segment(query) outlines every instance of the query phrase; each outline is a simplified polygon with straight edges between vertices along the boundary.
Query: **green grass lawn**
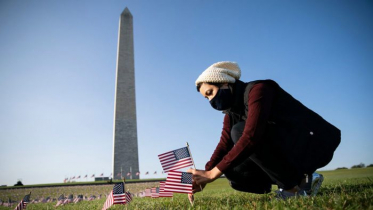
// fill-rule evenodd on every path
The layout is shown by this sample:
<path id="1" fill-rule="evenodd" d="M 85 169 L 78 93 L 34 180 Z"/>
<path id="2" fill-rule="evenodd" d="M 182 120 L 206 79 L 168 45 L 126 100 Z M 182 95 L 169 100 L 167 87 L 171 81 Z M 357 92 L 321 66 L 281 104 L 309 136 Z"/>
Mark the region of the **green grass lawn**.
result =
<path id="1" fill-rule="evenodd" d="M 174 194 L 174 198 L 160 198 L 156 199 L 148 198 L 139 198 L 135 197 L 129 205 L 115 205 L 110 209 L 360 209 L 373 209 L 373 168 L 353 169 L 346 169 L 330 171 L 319 171 L 324 175 L 325 179 L 323 184 L 317 196 L 304 198 L 293 198 L 286 200 L 278 200 L 274 198 L 274 193 L 270 193 L 265 195 L 257 195 L 249 193 L 244 193 L 236 191 L 230 188 L 227 180 L 223 178 L 217 180 L 213 183 L 207 185 L 204 191 L 195 195 L 195 202 L 193 207 L 190 205 L 186 194 Z M 101 209 L 106 198 L 93 201 L 85 201 L 75 204 L 68 204 L 57 209 Z M 55 203 L 41 203 L 28 205 L 27 209 L 54 209 Z M 149 183 L 148 186 L 137 184 L 127 184 L 126 186 L 134 193 L 139 191 L 146 187 L 155 186 L 155 183 Z M 77 188 L 67 187 L 59 189 L 59 193 L 64 191 L 65 195 L 71 193 L 78 193 Z M 33 189 L 31 190 L 35 195 L 49 189 L 45 188 Z M 91 191 L 93 187 L 82 186 L 79 190 L 87 191 Z M 27 188 L 19 192 L 16 190 L 10 191 L 9 189 L 6 193 L 17 193 L 27 192 Z M 101 185 L 101 190 L 109 192 L 112 185 L 108 185 L 104 189 Z M 6 197 L 5 191 L 0 189 L 0 198 Z M 0 210 L 9 208 L 0 206 Z"/>

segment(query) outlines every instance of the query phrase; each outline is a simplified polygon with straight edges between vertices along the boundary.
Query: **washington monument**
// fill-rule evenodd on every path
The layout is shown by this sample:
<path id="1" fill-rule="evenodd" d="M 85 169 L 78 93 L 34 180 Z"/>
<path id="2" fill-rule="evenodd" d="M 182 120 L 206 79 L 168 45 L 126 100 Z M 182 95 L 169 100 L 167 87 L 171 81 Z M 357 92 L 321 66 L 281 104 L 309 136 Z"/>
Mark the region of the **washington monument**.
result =
<path id="1" fill-rule="evenodd" d="M 115 102 L 114 113 L 114 128 L 113 159 L 113 178 L 117 179 L 121 177 L 125 177 L 128 179 L 138 179 L 139 166 L 138 155 L 137 128 L 136 112 L 135 89 L 134 60 L 133 26 L 133 18 L 128 8 L 126 6 L 120 17 L 119 25 L 118 46 L 117 56 L 116 77 Z M 130 172 L 129 176 L 126 175 Z"/>

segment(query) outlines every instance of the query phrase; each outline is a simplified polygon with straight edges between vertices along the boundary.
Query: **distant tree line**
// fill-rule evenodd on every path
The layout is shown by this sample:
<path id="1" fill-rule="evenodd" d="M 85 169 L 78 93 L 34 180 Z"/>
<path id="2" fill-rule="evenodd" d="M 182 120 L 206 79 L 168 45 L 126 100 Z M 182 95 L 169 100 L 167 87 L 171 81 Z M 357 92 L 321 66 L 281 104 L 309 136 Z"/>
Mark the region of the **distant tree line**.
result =
<path id="1" fill-rule="evenodd" d="M 351 168 L 351 169 L 356 168 L 362 168 L 369 167 L 373 167 L 373 164 L 371 164 L 367 166 L 366 167 L 364 163 L 359 163 L 361 164 L 353 165 Z M 345 169 L 349 169 L 346 167 L 338 167 L 340 168 L 336 168 L 336 170 Z"/>

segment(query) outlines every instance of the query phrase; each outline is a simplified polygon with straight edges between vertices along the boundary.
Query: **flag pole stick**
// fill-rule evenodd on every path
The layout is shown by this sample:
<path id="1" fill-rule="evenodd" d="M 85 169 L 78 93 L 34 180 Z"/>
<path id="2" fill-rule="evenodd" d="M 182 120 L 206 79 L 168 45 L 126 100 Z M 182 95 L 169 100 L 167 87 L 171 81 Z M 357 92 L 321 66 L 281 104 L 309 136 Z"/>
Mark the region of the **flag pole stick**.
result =
<path id="1" fill-rule="evenodd" d="M 187 147 L 190 155 L 195 169 L 196 169 L 196 167 L 191 153 L 188 142 L 186 142 Z M 202 188 L 200 184 L 201 191 L 201 193 L 203 189 Z"/>
<path id="2" fill-rule="evenodd" d="M 123 177 L 123 180 L 124 192 L 126 192 L 125 187 L 125 177 Z"/>
<path id="3" fill-rule="evenodd" d="M 194 205 L 194 197 L 193 193 L 189 194 L 188 192 L 188 198 L 193 208 Z M 195 169 L 196 169 L 196 167 L 191 153 L 188 142 L 186 142 L 187 148 L 191 158 L 193 164 Z M 200 186 L 202 192 L 202 188 L 200 184 Z"/>
<path id="4" fill-rule="evenodd" d="M 130 203 L 131 202 L 127 201 L 127 195 L 128 197 L 127 193 L 131 190 L 129 188 L 127 192 L 125 191 L 126 196 L 125 194 L 126 198 L 126 204 L 129 205 Z M 127 205 L 126 208 L 127 210 Z"/>

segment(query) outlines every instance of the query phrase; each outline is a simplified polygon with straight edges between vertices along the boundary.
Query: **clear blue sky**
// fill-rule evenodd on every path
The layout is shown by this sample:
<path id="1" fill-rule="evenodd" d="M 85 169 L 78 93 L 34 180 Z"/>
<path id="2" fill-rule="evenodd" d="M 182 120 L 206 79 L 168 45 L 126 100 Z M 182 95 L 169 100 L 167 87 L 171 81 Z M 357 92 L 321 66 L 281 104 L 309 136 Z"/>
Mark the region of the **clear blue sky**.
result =
<path id="1" fill-rule="evenodd" d="M 112 168 L 113 123 L 116 59 L 119 17 L 124 8 L 128 7 L 134 18 L 135 66 L 137 115 L 140 170 L 143 174 L 147 171 L 160 173 L 161 167 L 157 155 L 170 150 L 182 147 L 189 142 L 197 168 L 203 168 L 218 143 L 222 126 L 223 114 L 212 109 L 207 101 L 195 90 L 194 81 L 205 68 L 218 61 L 236 61 L 242 69 L 242 81 L 272 78 L 296 98 L 342 130 L 342 141 L 331 163 L 323 169 L 330 169 L 362 163 L 373 164 L 373 142 L 369 132 L 373 127 L 373 99 L 372 95 L 373 63 L 373 1 L 310 0 L 298 1 L 229 1 L 225 0 L 159 1 L 94 1 L 0 0 L 0 168 L 0 184 L 13 185 L 19 178 L 26 184 L 60 182 L 66 177 L 99 174 L 110 175 Z"/>

